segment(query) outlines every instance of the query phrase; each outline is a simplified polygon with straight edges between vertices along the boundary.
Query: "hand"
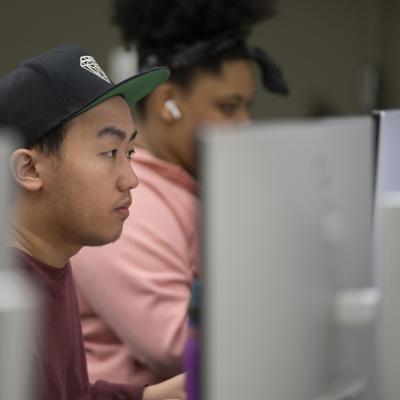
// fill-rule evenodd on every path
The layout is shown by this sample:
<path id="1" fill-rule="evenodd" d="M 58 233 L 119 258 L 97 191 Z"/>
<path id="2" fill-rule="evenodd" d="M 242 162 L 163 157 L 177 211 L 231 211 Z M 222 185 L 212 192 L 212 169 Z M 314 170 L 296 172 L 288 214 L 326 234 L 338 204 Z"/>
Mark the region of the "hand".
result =
<path id="1" fill-rule="evenodd" d="M 185 375 L 181 374 L 155 385 L 152 385 L 145 388 L 143 394 L 143 400 L 187 400 L 186 393 L 184 388 L 185 382 Z"/>

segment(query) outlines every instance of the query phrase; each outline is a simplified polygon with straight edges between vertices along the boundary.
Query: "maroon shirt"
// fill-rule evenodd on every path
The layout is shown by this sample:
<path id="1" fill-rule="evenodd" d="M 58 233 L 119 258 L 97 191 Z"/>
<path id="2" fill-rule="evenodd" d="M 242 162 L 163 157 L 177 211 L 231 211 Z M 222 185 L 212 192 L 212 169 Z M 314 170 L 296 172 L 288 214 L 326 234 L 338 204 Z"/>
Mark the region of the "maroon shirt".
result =
<path id="1" fill-rule="evenodd" d="M 16 250 L 19 265 L 27 272 L 31 280 L 35 281 L 41 289 L 43 304 L 43 309 L 39 339 L 35 350 L 37 357 L 37 363 L 40 385 L 40 400 L 142 400 L 143 387 L 119 384 L 114 384 L 103 381 L 99 381 L 94 384 L 89 383 L 82 337 L 78 306 L 70 263 L 69 262 L 61 269 L 55 268 L 42 263 L 22 251 Z"/>

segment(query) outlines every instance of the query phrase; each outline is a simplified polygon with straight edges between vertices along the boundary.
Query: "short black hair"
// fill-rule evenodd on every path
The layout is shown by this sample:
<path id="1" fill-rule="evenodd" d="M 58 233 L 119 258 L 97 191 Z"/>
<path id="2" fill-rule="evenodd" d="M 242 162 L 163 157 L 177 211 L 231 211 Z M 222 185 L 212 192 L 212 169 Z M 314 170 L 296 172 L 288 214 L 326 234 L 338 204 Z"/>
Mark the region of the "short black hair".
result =
<path id="1" fill-rule="evenodd" d="M 49 155 L 55 155 L 60 156 L 63 143 L 66 135 L 67 129 L 67 123 L 63 123 L 50 131 L 43 136 L 29 148 L 35 148 Z"/>

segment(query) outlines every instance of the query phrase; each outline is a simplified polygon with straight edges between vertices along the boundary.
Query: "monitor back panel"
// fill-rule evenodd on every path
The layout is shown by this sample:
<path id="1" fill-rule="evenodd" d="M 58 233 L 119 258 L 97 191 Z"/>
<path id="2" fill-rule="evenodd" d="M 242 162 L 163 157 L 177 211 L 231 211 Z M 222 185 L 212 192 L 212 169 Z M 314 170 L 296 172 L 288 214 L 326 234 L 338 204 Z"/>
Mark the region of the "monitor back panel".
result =
<path id="1" fill-rule="evenodd" d="M 308 122 L 262 124 L 236 129 L 210 129 L 200 137 L 201 160 L 200 173 L 202 206 L 201 219 L 201 262 L 204 278 L 202 334 L 202 400 L 238 399 L 309 400 L 322 398 L 327 393 L 338 376 L 335 322 L 332 311 L 334 293 L 344 280 L 362 286 L 371 278 L 369 249 L 371 228 L 373 143 L 372 122 L 368 117 Z"/>

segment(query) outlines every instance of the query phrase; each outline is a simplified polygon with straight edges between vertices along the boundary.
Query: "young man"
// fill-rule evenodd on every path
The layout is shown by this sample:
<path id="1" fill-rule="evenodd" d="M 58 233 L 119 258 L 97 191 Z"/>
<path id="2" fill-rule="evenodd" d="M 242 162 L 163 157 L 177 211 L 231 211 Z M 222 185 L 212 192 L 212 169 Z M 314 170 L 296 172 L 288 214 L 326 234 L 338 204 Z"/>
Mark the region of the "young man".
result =
<path id="1" fill-rule="evenodd" d="M 184 399 L 183 377 L 179 376 L 155 386 L 141 387 L 100 382 L 89 384 L 83 347 L 79 315 L 69 259 L 84 245 L 99 246 L 116 240 L 120 235 L 131 204 L 131 190 L 137 186 L 138 181 L 130 162 L 134 149 L 135 127 L 131 117 L 129 107 L 167 79 L 169 74 L 166 68 L 158 68 L 114 85 L 91 56 L 79 46 L 62 46 L 22 62 L 0 81 L 0 125 L 17 127 L 22 134 L 23 144 L 10 155 L 11 171 L 18 189 L 14 195 L 15 216 L 12 222 L 13 238 L 11 243 L 20 266 L 41 289 L 43 301 L 42 327 L 35 352 L 40 379 L 40 400 L 139 399 Z"/>

